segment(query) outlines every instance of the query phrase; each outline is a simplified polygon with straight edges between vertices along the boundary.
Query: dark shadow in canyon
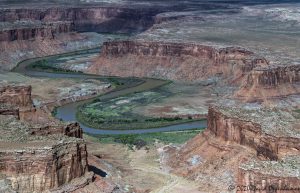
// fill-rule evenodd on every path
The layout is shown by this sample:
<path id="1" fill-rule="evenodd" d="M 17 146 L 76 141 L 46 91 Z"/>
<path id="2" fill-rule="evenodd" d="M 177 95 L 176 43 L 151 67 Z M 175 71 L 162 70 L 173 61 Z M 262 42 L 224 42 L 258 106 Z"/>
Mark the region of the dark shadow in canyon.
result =
<path id="1" fill-rule="evenodd" d="M 94 166 L 90 165 L 88 166 L 88 170 L 93 172 L 97 175 L 101 176 L 102 177 L 106 177 L 107 175 L 108 174 L 104 171 Z"/>

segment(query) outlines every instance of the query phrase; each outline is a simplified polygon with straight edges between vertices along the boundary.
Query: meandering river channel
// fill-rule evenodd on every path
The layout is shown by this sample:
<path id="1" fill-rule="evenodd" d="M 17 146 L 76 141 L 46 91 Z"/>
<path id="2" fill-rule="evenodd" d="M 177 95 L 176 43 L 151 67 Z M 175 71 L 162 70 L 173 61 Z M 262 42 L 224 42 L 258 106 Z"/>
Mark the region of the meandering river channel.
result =
<path id="1" fill-rule="evenodd" d="M 97 134 L 133 134 L 148 133 L 157 132 L 176 131 L 192 129 L 199 128 L 205 128 L 207 124 L 206 120 L 197 121 L 173 125 L 156 128 L 145 129 L 125 130 L 102 130 L 89 127 L 83 124 L 76 119 L 76 112 L 78 107 L 93 100 L 94 99 L 88 99 L 86 100 L 73 102 L 59 107 L 57 109 L 56 117 L 64 121 L 77 121 L 86 133 Z M 88 56 L 90 54 L 94 54 L 99 51 L 99 48 L 95 49 L 79 51 L 70 53 L 57 55 L 31 59 L 25 60 L 19 63 L 17 67 L 12 71 L 20 73 L 27 76 L 34 77 L 61 78 L 69 78 L 92 79 L 99 79 L 104 80 L 112 77 L 109 77 L 78 73 L 71 73 L 49 72 L 36 70 L 29 68 L 31 64 L 37 61 L 41 60 L 54 58 L 78 56 L 78 54 L 84 54 Z M 165 84 L 167 81 L 162 80 L 147 78 L 130 78 L 137 80 L 133 83 L 126 84 L 128 78 L 115 77 L 124 82 L 124 86 L 118 88 L 110 92 L 98 97 L 98 98 L 107 100 L 115 98 L 124 95 L 139 92 L 147 91 L 158 87 Z"/>

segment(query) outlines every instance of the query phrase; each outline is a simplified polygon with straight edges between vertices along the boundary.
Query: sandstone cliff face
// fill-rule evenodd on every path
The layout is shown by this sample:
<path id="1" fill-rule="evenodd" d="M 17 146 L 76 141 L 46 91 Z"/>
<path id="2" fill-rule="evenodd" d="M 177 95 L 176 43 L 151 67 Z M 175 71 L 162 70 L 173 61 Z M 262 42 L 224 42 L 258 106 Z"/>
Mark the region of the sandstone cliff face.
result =
<path id="1" fill-rule="evenodd" d="M 26 26 L 28 27 L 20 27 L 16 26 L 16 28 L 13 28 L 0 30 L 0 41 L 5 41 L 26 40 L 38 38 L 46 38 L 53 39 L 55 36 L 55 34 L 63 33 L 67 33 L 73 31 L 74 26 L 73 23 L 69 22 L 60 22 L 58 23 L 49 23 L 38 26 L 33 25 L 32 27 Z"/>
<path id="2" fill-rule="evenodd" d="M 85 185 L 92 180 L 92 175 L 85 176 L 88 169 L 87 154 L 86 145 L 82 139 L 82 130 L 77 122 L 68 124 L 62 123 L 54 119 L 50 119 L 49 115 L 39 109 L 35 109 L 32 104 L 31 95 L 31 86 L 6 85 L 1 87 L 1 91 L 0 96 L 1 106 L 12 112 L 15 110 L 19 114 L 16 116 L 11 116 L 4 112 L 0 117 L 0 130 L 2 134 L 0 137 L 0 168 L 1 178 L 5 179 L 12 189 L 18 192 L 22 192 L 26 193 L 33 192 L 41 192 L 62 186 L 79 177 L 83 178 L 79 188 Z M 71 189 L 77 188 L 72 184 Z M 68 189 L 68 187 L 63 188 Z"/>
<path id="3" fill-rule="evenodd" d="M 233 80 L 242 74 L 249 71 L 259 65 L 267 65 L 267 60 L 257 58 L 252 52 L 239 48 L 215 48 L 211 46 L 207 46 L 194 44 L 182 43 L 151 42 L 135 41 L 118 41 L 116 42 L 108 42 L 104 43 L 100 56 L 95 64 L 89 68 L 89 72 L 106 75 L 130 76 L 163 78 L 172 80 L 191 81 L 195 81 L 215 76 L 222 75 L 225 77 L 229 77 Z"/>
<path id="4" fill-rule="evenodd" d="M 73 179 L 82 176 L 87 170 L 87 156 L 86 145 L 81 142 L 70 142 L 68 143 L 64 142 L 52 146 L 48 146 L 44 144 L 39 144 L 45 147 L 32 147 L 26 150 L 26 148 L 21 148 L 10 151 L 0 151 L 0 172 L 6 175 L 11 182 L 13 189 L 22 192 L 39 192 L 57 187 L 69 182 Z M 5 143 L 1 145 L 13 145 Z M 25 147 L 28 144 L 24 144 Z"/>
<path id="5" fill-rule="evenodd" d="M 14 106 L 21 107 L 25 107 L 32 106 L 31 91 L 31 86 L 20 86 L 16 85 L 14 86 L 9 85 L 5 86 L 1 86 L 0 89 L 0 103 L 8 104 Z"/>
<path id="6" fill-rule="evenodd" d="M 275 66 L 267 68 L 259 68 L 255 69 L 248 74 L 240 89 L 236 94 L 237 97 L 245 99 L 249 101 L 256 100 L 263 100 L 267 98 L 283 97 L 286 96 L 300 93 L 300 88 L 299 84 L 300 80 L 300 65 L 290 65 L 288 66 Z"/>
<path id="7" fill-rule="evenodd" d="M 151 26 L 154 21 L 153 17 L 159 12 L 159 10 L 153 9 L 134 9 L 126 8 L 104 7 L 94 7 L 60 7 L 38 8 L 2 9 L 0 15 L 0 22 L 12 22 L 20 20 L 39 20 L 43 22 L 69 21 L 74 23 L 75 31 L 85 31 L 108 32 L 125 32 L 140 31 L 145 29 Z"/>
<path id="8" fill-rule="evenodd" d="M 299 186 L 300 180 L 299 175 L 297 171 L 300 165 L 299 156 L 289 156 L 279 162 L 261 161 L 255 160 L 245 163 L 241 164 L 239 168 L 237 180 L 238 180 L 238 184 L 242 184 L 248 188 L 244 188 L 244 192 L 250 193 L 251 192 L 263 192 L 270 193 L 274 192 L 279 193 L 295 193 L 299 192 Z"/>
<path id="9" fill-rule="evenodd" d="M 82 130 L 78 123 L 74 123 L 64 124 L 60 123 L 54 119 L 50 118 L 48 114 L 44 111 L 42 109 L 38 109 L 33 106 L 31 95 L 31 86 L 19 85 L 5 85 L 0 88 L 0 115 L 13 115 L 17 118 L 24 121 L 29 122 L 34 126 L 30 126 L 30 131 L 32 135 L 45 136 L 55 134 L 62 134 L 71 137 L 82 138 L 83 131 Z"/>
<path id="10" fill-rule="evenodd" d="M 275 86 L 286 83 L 290 83 L 291 84 L 300 81 L 300 65 L 293 65 L 291 66 L 280 66 L 271 68 L 261 69 L 262 70 L 257 69 L 252 75 L 254 76 L 252 81 L 257 81 L 258 84 L 263 86 L 270 87 Z M 249 80 L 249 85 L 253 84 L 254 83 Z"/>
<path id="11" fill-rule="evenodd" d="M 300 190 L 290 191 L 282 191 L 283 187 L 298 188 L 300 163 L 299 159 L 300 149 L 300 130 L 299 119 L 291 113 L 274 110 L 270 111 L 266 109 L 254 110 L 244 109 L 239 107 L 227 106 L 213 106 L 209 108 L 208 119 L 208 128 L 203 132 L 192 139 L 182 146 L 177 148 L 170 146 L 165 147 L 161 163 L 168 169 L 173 172 L 180 175 L 195 179 L 203 191 L 212 192 L 227 192 L 229 184 L 235 185 L 233 191 L 256 192 L 296 192 Z"/>
<path id="12" fill-rule="evenodd" d="M 80 126 L 76 121 L 75 123 L 71 123 L 66 125 L 49 125 L 42 127 L 37 126 L 29 128 L 32 135 L 43 136 L 51 135 L 56 134 L 62 134 L 71 137 L 82 138 L 83 134 L 83 132 Z"/>
<path id="13" fill-rule="evenodd" d="M 241 118 L 238 118 L 238 116 L 233 117 L 225 113 L 220 111 L 216 108 L 210 106 L 208 113 L 208 129 L 217 137 L 219 137 L 226 141 L 234 142 L 244 146 L 250 147 L 256 150 L 258 156 L 261 155 L 271 160 L 277 160 L 280 156 L 281 153 L 286 153 L 289 151 L 300 151 L 300 144 L 299 133 L 297 135 L 297 130 L 300 126 L 296 124 L 292 125 L 293 128 L 291 130 L 286 128 L 287 132 L 291 132 L 291 134 L 294 129 L 295 135 L 288 136 L 283 133 L 278 129 L 277 131 L 276 127 L 280 127 L 279 125 L 275 126 L 268 131 L 262 127 L 267 127 L 266 126 L 254 121 L 249 118 L 249 120 Z M 269 123 L 271 128 L 274 126 Z"/>

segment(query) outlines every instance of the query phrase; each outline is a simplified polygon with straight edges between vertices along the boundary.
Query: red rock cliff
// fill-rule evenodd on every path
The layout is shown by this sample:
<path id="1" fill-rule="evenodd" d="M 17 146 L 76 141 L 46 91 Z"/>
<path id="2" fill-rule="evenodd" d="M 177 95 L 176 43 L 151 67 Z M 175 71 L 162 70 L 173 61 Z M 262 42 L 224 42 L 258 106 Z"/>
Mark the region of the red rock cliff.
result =
<path id="1" fill-rule="evenodd" d="M 291 156 L 279 162 L 262 161 L 254 160 L 243 164 L 239 167 L 237 180 L 237 184 L 240 185 L 241 190 L 245 190 L 242 192 L 250 193 L 254 192 L 279 193 L 298 193 L 300 189 L 299 184 L 300 184 L 300 180 L 298 172 L 299 170 L 299 157 Z"/>
<path id="2" fill-rule="evenodd" d="M 1 142 L 1 147 L 6 145 L 14 148 L 14 150 L 0 150 L 0 172 L 8 177 L 13 189 L 20 192 L 39 192 L 58 187 L 69 182 L 73 179 L 84 175 L 87 170 L 87 156 L 86 145 L 81 142 L 63 142 L 51 145 L 44 141 L 44 143 L 39 142 L 25 143 L 21 146 L 13 143 L 5 143 Z"/>
<path id="3" fill-rule="evenodd" d="M 34 25 L 30 27 L 31 26 L 21 27 L 15 26 L 15 28 L 13 27 L 8 28 L 10 29 L 4 29 L 0 30 L 0 41 L 8 41 L 21 40 L 25 40 L 37 38 L 47 38 L 52 39 L 56 36 L 54 34 L 65 33 L 73 31 L 74 26 L 73 23 L 69 22 L 59 22 L 57 23 L 47 23 L 40 25 L 36 26 Z"/>
<path id="4" fill-rule="evenodd" d="M 258 156 L 261 155 L 271 160 L 276 160 L 283 154 L 285 154 L 290 151 L 298 151 L 300 154 L 300 139 L 297 133 L 300 126 L 294 118 L 290 118 L 294 120 L 294 123 L 290 123 L 289 128 L 286 127 L 284 132 L 280 125 L 273 125 L 273 123 L 262 123 L 253 119 L 249 116 L 252 112 L 249 112 L 249 115 L 243 117 L 243 111 L 236 110 L 235 114 L 231 114 L 230 109 L 226 108 L 227 110 L 222 109 L 214 107 L 210 107 L 208 113 L 208 129 L 217 137 L 221 138 L 226 141 L 234 142 L 254 149 L 256 150 Z M 257 118 L 262 120 L 269 114 L 267 113 L 261 116 Z M 270 119 L 277 117 L 277 115 L 273 115 L 276 117 L 270 117 Z"/>
<path id="5" fill-rule="evenodd" d="M 124 32 L 139 31 L 149 27 L 153 24 L 154 20 L 153 16 L 154 16 L 160 11 L 155 9 L 133 9 L 127 8 L 105 7 L 98 7 L 93 6 L 89 7 L 59 7 L 37 8 L 30 8 L 8 9 L 2 9 L 0 13 L 0 22 L 12 22 L 20 20 L 38 20 L 44 22 L 68 21 L 73 22 L 76 31 L 86 31 L 109 32 Z"/>
<path id="6" fill-rule="evenodd" d="M 0 115 L 13 115 L 19 119 L 24 121 L 29 122 L 33 125 L 30 129 L 32 135 L 36 135 L 43 136 L 55 134 L 62 134 L 71 137 L 82 138 L 83 131 L 82 130 L 78 123 L 63 124 L 53 118 L 50 118 L 47 113 L 40 109 L 36 109 L 33 105 L 31 95 L 31 86 L 8 85 L 0 87 L 0 104 L 3 106 L 0 106 Z"/>
<path id="7" fill-rule="evenodd" d="M 299 188 L 300 152 L 300 130 L 299 119 L 291 113 L 276 110 L 260 109 L 250 110 L 232 106 L 213 106 L 209 108 L 208 121 L 208 128 L 180 147 L 169 146 L 165 147 L 162 151 L 161 163 L 165 168 L 175 173 L 195 180 L 203 192 L 235 192 L 260 193 L 264 192 L 269 193 L 286 193 L 290 192 L 295 193 L 300 189 L 283 191 L 283 187 Z"/>
<path id="8" fill-rule="evenodd" d="M 13 106 L 24 107 L 32 106 L 31 91 L 31 86 L 14 86 L 9 85 L 5 86 L 1 86 L 0 89 L 0 103 L 3 103 L 8 104 Z"/>
<path id="9" fill-rule="evenodd" d="M 282 97 L 295 94 L 299 94 L 300 92 L 299 81 L 300 83 L 300 65 L 290 65 L 288 66 L 275 66 L 267 68 L 259 68 L 255 69 L 248 74 L 240 89 L 236 94 L 237 97 L 245 99 L 249 101 L 256 100 L 263 100 L 267 98 Z"/>
<path id="10" fill-rule="evenodd" d="M 251 70 L 259 65 L 267 65 L 267 60 L 258 58 L 253 53 L 244 49 L 231 47 L 227 48 L 217 48 L 209 46 L 185 43 L 148 42 L 138 41 L 117 41 L 115 42 L 108 42 L 104 43 L 100 56 L 97 61 L 89 70 L 89 72 L 108 75 L 128 76 L 147 77 L 165 78 L 166 79 L 188 81 L 195 81 L 221 74 L 225 77 L 237 78 L 242 74 Z"/>
<path id="11" fill-rule="evenodd" d="M 59 125 L 55 125 L 39 126 L 35 126 L 30 128 L 31 135 L 44 136 L 56 134 L 62 134 L 71 137 L 82 138 L 83 136 L 83 132 L 79 124 L 80 123 L 74 122 L 76 123 L 65 124 Z"/>

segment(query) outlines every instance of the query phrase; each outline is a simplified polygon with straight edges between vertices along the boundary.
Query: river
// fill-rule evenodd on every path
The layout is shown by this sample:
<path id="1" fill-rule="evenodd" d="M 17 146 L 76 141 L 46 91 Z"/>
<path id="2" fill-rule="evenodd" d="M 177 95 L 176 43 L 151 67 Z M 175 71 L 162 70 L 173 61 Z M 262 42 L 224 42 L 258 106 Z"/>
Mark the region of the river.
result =
<path id="1" fill-rule="evenodd" d="M 125 130 L 102 130 L 89 127 L 83 124 L 76 119 L 76 115 L 77 107 L 91 101 L 92 99 L 88 99 L 86 100 L 73 102 L 59 107 L 57 109 L 56 118 L 60 119 L 64 121 L 75 121 L 79 122 L 84 132 L 92 134 L 132 134 L 149 133 L 158 132 L 177 131 L 193 129 L 198 128 L 205 128 L 207 124 L 206 120 L 197 121 L 173 125 L 156 128 L 145 129 Z M 34 77 L 61 78 L 66 78 L 95 79 L 106 80 L 112 77 L 94 75 L 78 73 L 62 73 L 39 71 L 29 68 L 31 64 L 39 60 L 48 59 L 77 56 L 81 54 L 89 55 L 99 51 L 99 48 L 95 48 L 97 49 L 86 50 L 63 54 L 25 60 L 19 63 L 17 67 L 12 71 L 20 73 L 27 76 Z M 145 91 L 153 89 L 158 87 L 166 83 L 166 81 L 157 79 L 145 78 L 134 78 L 130 77 L 128 78 L 114 77 L 126 84 L 114 90 L 101 96 L 100 99 L 110 99 L 115 98 L 122 95 Z M 136 81 L 126 81 L 129 79 L 133 79 Z"/>

